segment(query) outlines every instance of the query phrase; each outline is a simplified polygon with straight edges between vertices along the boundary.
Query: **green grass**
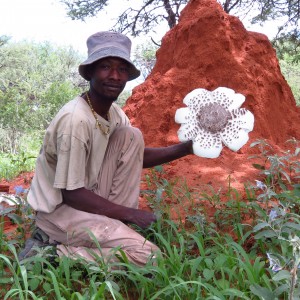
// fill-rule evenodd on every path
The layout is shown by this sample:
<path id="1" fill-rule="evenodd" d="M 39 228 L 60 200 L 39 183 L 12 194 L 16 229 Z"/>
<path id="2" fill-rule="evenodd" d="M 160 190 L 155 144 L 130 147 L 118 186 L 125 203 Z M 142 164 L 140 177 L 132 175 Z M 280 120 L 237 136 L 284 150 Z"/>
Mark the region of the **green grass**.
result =
<path id="1" fill-rule="evenodd" d="M 0 152 L 0 180 L 5 179 L 9 181 L 17 176 L 21 173 L 30 171 L 34 170 L 36 158 L 39 152 L 41 143 L 41 135 L 39 131 L 35 132 L 30 134 L 24 134 L 18 143 L 18 147 L 13 150 L 5 152 Z M 3 146 L 0 141 L 0 146 L 4 147 Z"/>
<path id="2" fill-rule="evenodd" d="M 299 299 L 300 295 L 299 271 L 300 259 L 300 195 L 299 170 L 297 144 L 295 150 L 275 156 L 270 155 L 264 142 L 254 143 L 252 147 L 261 147 L 262 164 L 253 166 L 259 170 L 260 182 L 245 185 L 245 193 L 240 193 L 228 184 L 225 201 L 220 201 L 220 191 L 203 192 L 188 186 L 181 178 L 171 181 L 167 180 L 161 167 L 151 170 L 146 178 L 147 188 L 143 192 L 153 210 L 161 217 L 157 223 L 147 230 L 136 229 L 160 247 L 161 251 L 154 266 L 150 261 L 143 269 L 129 264 L 124 253 L 119 251 L 120 262 L 109 265 L 105 264 L 102 258 L 95 255 L 95 262 L 87 262 L 81 259 L 60 258 L 50 262 L 49 257 L 51 249 L 45 249 L 35 256 L 19 263 L 17 253 L 24 242 L 25 232 L 29 230 L 34 215 L 26 203 L 19 201 L 13 209 L 2 213 L 0 232 L 0 283 L 2 287 L 0 294 L 0 299 L 121 299 L 148 300 L 161 299 L 165 300 L 182 299 Z M 171 220 L 171 206 L 182 206 L 190 202 L 192 209 L 185 207 L 182 219 Z M 9 216 L 17 224 L 15 232 L 8 234 L 3 231 L 3 215 Z M 214 219 L 208 219 L 205 214 L 207 203 L 216 210 Z M 245 224 L 244 219 L 250 215 L 253 222 Z"/>

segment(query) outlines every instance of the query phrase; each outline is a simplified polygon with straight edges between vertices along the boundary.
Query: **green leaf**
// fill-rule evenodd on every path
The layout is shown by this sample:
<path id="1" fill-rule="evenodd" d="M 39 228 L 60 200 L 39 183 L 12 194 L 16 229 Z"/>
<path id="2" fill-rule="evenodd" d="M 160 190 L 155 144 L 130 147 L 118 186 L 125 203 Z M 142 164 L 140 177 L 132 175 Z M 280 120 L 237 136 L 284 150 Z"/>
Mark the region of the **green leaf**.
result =
<path id="1" fill-rule="evenodd" d="M 265 170 L 265 167 L 259 164 L 252 164 L 253 167 L 259 170 Z"/>
<path id="2" fill-rule="evenodd" d="M 49 293 L 52 289 L 51 285 L 47 282 L 46 281 L 43 285 L 43 289 L 44 289 L 46 293 Z"/>
<path id="3" fill-rule="evenodd" d="M 157 165 L 159 166 L 155 166 L 154 169 L 156 171 L 160 173 L 164 172 L 163 171 L 163 166 L 161 165 Z"/>
<path id="4" fill-rule="evenodd" d="M 5 278 L 0 278 L 0 284 L 10 284 L 14 282 L 13 277 L 9 277 Z"/>
<path id="5" fill-rule="evenodd" d="M 245 293 L 235 289 L 231 288 L 230 288 L 228 289 L 227 289 L 223 291 L 223 295 L 232 296 L 235 298 L 233 299 L 243 299 L 247 300 L 251 299 L 249 298 L 245 295 Z"/>
<path id="6" fill-rule="evenodd" d="M 260 286 L 256 284 L 250 286 L 250 289 L 253 294 L 259 297 L 260 297 L 265 300 L 274 300 L 275 298 L 275 297 L 274 293 L 266 288 Z"/>
<path id="7" fill-rule="evenodd" d="M 40 283 L 41 282 L 39 278 L 37 277 L 35 278 L 31 278 L 33 279 L 28 280 L 28 284 L 30 288 L 30 290 L 34 291 L 35 290 L 36 290 Z"/>
<path id="8" fill-rule="evenodd" d="M 19 215 L 12 213 L 14 214 L 8 214 L 7 216 L 17 224 L 23 224 L 23 218 Z"/>
<path id="9" fill-rule="evenodd" d="M 253 147 L 258 145 L 262 143 L 261 142 L 259 139 L 258 141 L 256 141 L 250 144 L 250 147 Z"/>
<path id="10" fill-rule="evenodd" d="M 258 224 L 253 228 L 253 232 L 256 232 L 262 229 L 262 228 L 269 227 L 270 227 L 270 224 L 266 222 L 263 222 Z"/>
<path id="11" fill-rule="evenodd" d="M 211 269 L 212 269 L 213 265 L 213 261 L 209 258 L 206 258 L 205 261 L 207 267 Z"/>
<path id="12" fill-rule="evenodd" d="M 265 230 L 260 232 L 254 236 L 256 240 L 257 239 L 261 239 L 262 237 L 267 238 L 277 237 L 276 233 L 272 230 Z"/>
<path id="13" fill-rule="evenodd" d="M 290 280 L 291 276 L 291 273 L 289 271 L 285 270 L 282 270 L 280 271 L 273 276 L 272 279 L 275 281 L 279 281 L 284 279 L 286 280 Z"/>
<path id="14" fill-rule="evenodd" d="M 214 270 L 211 270 L 206 268 L 205 270 L 204 268 L 203 274 L 204 278 L 208 281 L 212 278 L 213 278 L 214 274 Z"/>
<path id="15" fill-rule="evenodd" d="M 291 222 L 288 222 L 284 224 L 283 227 L 286 227 L 295 229 L 300 231 L 300 224 L 296 224 Z"/>

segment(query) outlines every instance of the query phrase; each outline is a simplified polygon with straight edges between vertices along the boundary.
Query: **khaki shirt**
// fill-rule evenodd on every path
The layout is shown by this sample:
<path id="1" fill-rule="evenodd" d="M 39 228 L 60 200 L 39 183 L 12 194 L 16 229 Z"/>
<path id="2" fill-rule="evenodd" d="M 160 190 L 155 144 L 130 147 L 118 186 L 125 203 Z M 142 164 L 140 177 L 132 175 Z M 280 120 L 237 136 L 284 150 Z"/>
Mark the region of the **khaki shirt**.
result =
<path id="1" fill-rule="evenodd" d="M 82 97 L 77 97 L 62 107 L 47 129 L 42 148 L 37 160 L 35 173 L 28 196 L 28 203 L 37 211 L 49 213 L 54 211 L 57 205 L 62 204 L 62 195 L 60 189 L 72 190 L 84 187 L 90 190 L 96 190 L 98 185 L 98 177 L 109 139 L 109 135 L 104 135 L 97 126 L 94 116 L 91 111 L 90 107 Z M 97 114 L 99 122 L 104 125 L 110 127 L 110 134 L 119 126 L 130 126 L 129 120 L 125 114 L 119 106 L 113 103 L 109 111 L 110 117 L 110 123 Z"/>

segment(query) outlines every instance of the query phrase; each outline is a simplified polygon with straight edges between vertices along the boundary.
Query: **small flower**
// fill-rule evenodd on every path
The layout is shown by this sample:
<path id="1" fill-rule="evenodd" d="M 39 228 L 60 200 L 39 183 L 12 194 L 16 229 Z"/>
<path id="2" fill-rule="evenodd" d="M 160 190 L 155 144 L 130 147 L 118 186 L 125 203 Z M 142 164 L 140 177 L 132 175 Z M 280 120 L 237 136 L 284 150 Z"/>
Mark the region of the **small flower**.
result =
<path id="1" fill-rule="evenodd" d="M 243 108 L 239 109 L 245 99 L 244 95 L 235 93 L 231 88 L 220 87 L 211 92 L 201 88 L 193 90 L 183 99 L 183 103 L 187 105 L 187 107 L 177 109 L 175 116 L 175 122 L 181 124 L 178 134 L 179 141 L 183 141 L 193 140 L 193 153 L 201 157 L 214 158 L 218 157 L 222 149 L 222 142 L 229 148 L 234 151 L 238 151 L 249 140 L 248 132 L 252 131 L 254 123 L 254 117 L 252 113 Z"/>
<path id="2" fill-rule="evenodd" d="M 258 180 L 255 180 L 256 184 L 256 185 L 259 189 L 263 190 L 267 189 L 267 186 L 262 182 Z"/>
<path id="3" fill-rule="evenodd" d="M 25 188 L 24 190 L 23 186 L 15 186 L 14 188 L 16 195 L 18 195 L 25 192 Z"/>
<path id="4" fill-rule="evenodd" d="M 277 211 L 274 209 L 272 209 L 269 214 L 269 219 L 272 221 L 276 218 L 278 217 Z"/>
<path id="5" fill-rule="evenodd" d="M 274 256 L 273 254 L 267 253 L 266 254 L 268 258 L 269 263 L 269 267 L 272 271 L 277 272 L 283 269 L 283 268 L 280 264 L 280 263 L 279 259 Z"/>

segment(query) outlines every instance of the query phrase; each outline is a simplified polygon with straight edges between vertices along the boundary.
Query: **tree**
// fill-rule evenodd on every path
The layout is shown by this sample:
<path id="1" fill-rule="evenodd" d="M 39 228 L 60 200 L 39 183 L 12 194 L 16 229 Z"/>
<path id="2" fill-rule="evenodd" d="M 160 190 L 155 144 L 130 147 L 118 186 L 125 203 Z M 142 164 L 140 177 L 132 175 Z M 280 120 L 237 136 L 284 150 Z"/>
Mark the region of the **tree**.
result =
<path id="1" fill-rule="evenodd" d="M 0 141 L 2 151 L 16 152 L 18 148 L 20 137 L 25 133 L 29 131 L 39 130 L 45 128 L 61 106 L 66 102 L 79 93 L 82 80 L 78 74 L 77 69 L 80 60 L 79 55 L 71 48 L 54 48 L 49 43 L 37 44 L 24 42 L 18 43 L 10 43 L 8 42 L 0 47 L 0 125 L 2 138 L 6 134 L 10 143 L 3 145 Z"/>
<path id="2" fill-rule="evenodd" d="M 296 103 L 296 105 L 300 106 L 300 63 L 298 62 L 293 62 L 287 57 L 279 61 L 282 73 L 290 86 L 294 96 Z"/>
<path id="3" fill-rule="evenodd" d="M 299 29 L 300 11 L 300 0 L 254 0 L 250 1 L 244 0 L 225 0 L 220 2 L 226 12 L 250 20 L 252 24 L 259 23 L 261 25 L 267 21 L 276 21 L 278 30 L 273 42 L 274 46 L 277 47 L 281 44 L 290 41 L 294 47 L 291 51 L 295 51 L 300 45 L 300 33 Z"/>
<path id="4" fill-rule="evenodd" d="M 137 45 L 134 52 L 134 62 L 138 67 L 139 68 L 144 79 L 149 75 L 153 68 L 156 61 L 156 56 L 155 56 L 157 49 L 158 51 L 158 46 L 157 46 L 152 43 L 148 41 L 147 43 Z"/>
<path id="5" fill-rule="evenodd" d="M 130 33 L 134 36 L 137 36 L 141 34 L 146 34 L 163 21 L 167 23 L 169 28 L 173 28 L 177 23 L 179 18 L 179 14 L 181 10 L 188 1 L 189 0 L 144 0 L 139 8 L 132 8 L 133 3 L 128 3 L 129 8 L 126 9 L 118 18 L 116 23 L 113 28 L 113 30 L 125 33 Z M 98 13 L 109 5 L 109 0 L 60 0 L 67 6 L 68 12 L 68 16 L 75 20 L 80 20 L 84 21 L 86 17 L 95 17 Z"/>
<path id="6" fill-rule="evenodd" d="M 119 96 L 116 102 L 120 107 L 123 107 L 126 103 L 127 99 L 131 96 L 131 91 L 127 90 L 123 90 L 123 91 Z"/>
<path id="7" fill-rule="evenodd" d="M 282 73 L 290 86 L 298 106 L 300 105 L 300 58 L 299 49 L 295 51 L 294 46 L 290 41 L 286 41 L 286 42 L 278 44 L 276 48 L 277 56 L 278 57 Z"/>
<path id="8" fill-rule="evenodd" d="M 248 19 L 253 23 L 263 23 L 269 20 L 281 21 L 278 28 L 278 33 L 275 40 L 292 40 L 296 41 L 295 46 L 300 45 L 299 18 L 300 20 L 300 0 L 217 0 L 222 6 L 227 13 Z M 133 8 L 132 5 L 138 5 L 134 2 L 128 3 L 129 7 L 118 17 L 117 21 L 112 30 L 125 33 L 130 33 L 134 36 L 149 33 L 159 24 L 163 21 L 167 22 L 169 28 L 173 28 L 178 22 L 180 12 L 189 0 L 143 0 L 138 8 Z M 88 17 L 95 17 L 98 13 L 106 8 L 113 1 L 105 0 L 60 0 L 67 6 L 68 14 L 72 19 L 84 20 Z"/>

